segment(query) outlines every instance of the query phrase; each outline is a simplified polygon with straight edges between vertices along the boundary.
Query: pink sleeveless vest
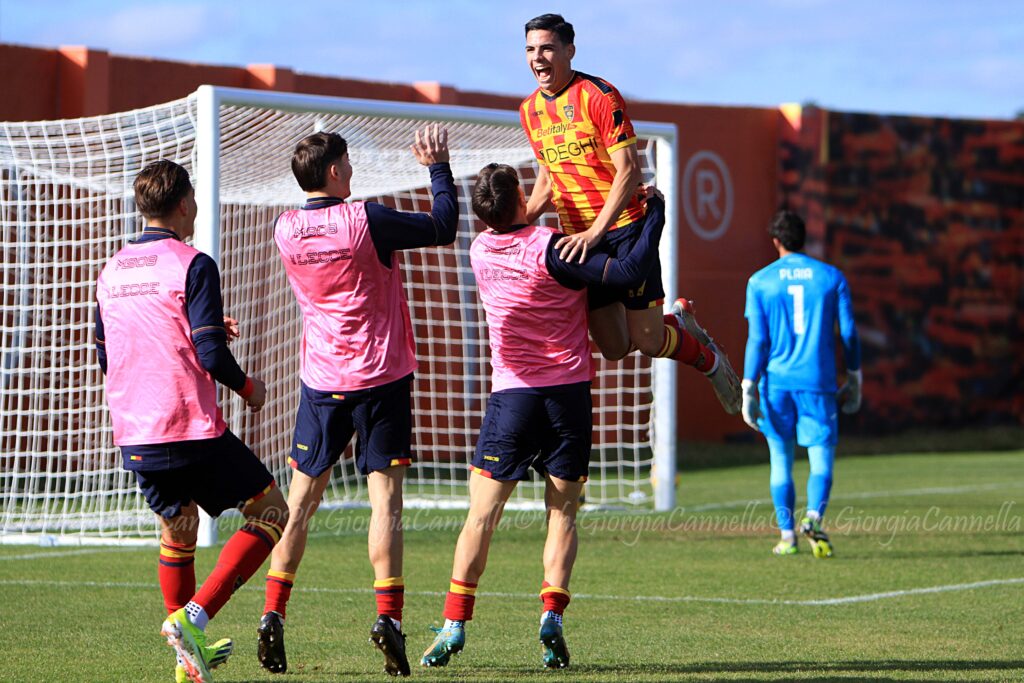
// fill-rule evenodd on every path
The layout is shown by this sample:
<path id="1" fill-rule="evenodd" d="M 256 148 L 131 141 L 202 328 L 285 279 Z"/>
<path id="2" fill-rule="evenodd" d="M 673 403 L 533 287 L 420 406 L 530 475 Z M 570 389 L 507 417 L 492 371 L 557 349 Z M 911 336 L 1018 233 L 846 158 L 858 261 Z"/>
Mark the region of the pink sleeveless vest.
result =
<path id="1" fill-rule="evenodd" d="M 301 349 L 301 379 L 309 388 L 322 391 L 351 391 L 379 386 L 402 378 L 416 370 L 415 345 L 397 254 L 392 255 L 390 268 L 381 263 L 369 232 L 364 202 L 357 202 L 318 209 L 288 211 L 280 216 L 275 227 L 275 239 L 303 317 Z"/>
<path id="2" fill-rule="evenodd" d="M 193 343 L 187 313 L 185 289 L 189 265 L 199 252 L 175 239 L 169 238 L 125 246 L 105 265 L 97 282 L 97 298 L 103 322 L 107 357 L 106 395 L 112 419 L 115 444 L 119 446 L 141 445 L 214 438 L 221 435 L 226 427 L 217 403 L 217 384 L 201 365 Z"/>
<path id="3" fill-rule="evenodd" d="M 575 291 L 562 286 L 549 273 L 545 264 L 545 253 L 554 229 L 538 226 L 530 226 L 509 234 L 500 234 L 489 231 L 479 234 L 471 246 L 471 261 L 488 323 L 492 370 L 492 391 L 526 387 L 541 387 L 589 381 L 592 377 L 587 314 L 586 290 Z"/>

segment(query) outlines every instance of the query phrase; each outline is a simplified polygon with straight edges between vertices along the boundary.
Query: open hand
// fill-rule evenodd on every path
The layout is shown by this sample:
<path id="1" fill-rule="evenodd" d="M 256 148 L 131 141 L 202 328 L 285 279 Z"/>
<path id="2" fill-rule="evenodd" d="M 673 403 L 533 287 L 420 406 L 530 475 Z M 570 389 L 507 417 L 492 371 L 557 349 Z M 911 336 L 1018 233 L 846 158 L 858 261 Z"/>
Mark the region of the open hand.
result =
<path id="1" fill-rule="evenodd" d="M 562 237 L 556 242 L 555 247 L 559 252 L 559 256 L 563 261 L 572 262 L 574 258 L 578 256 L 578 263 L 584 263 L 589 252 L 600 242 L 604 235 L 603 231 L 598 231 L 592 228 L 586 231 Z"/>
<path id="2" fill-rule="evenodd" d="M 437 123 L 427 125 L 416 131 L 414 144 L 410 148 L 421 165 L 428 166 L 435 163 L 449 162 L 450 158 L 448 146 L 448 130 Z"/>

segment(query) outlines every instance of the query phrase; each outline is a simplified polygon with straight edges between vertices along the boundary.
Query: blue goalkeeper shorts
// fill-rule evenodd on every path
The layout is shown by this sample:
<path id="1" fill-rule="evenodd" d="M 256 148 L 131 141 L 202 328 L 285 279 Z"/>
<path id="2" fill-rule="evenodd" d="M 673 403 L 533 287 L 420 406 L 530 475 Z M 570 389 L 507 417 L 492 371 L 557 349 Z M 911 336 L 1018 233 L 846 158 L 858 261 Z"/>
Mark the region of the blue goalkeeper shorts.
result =
<path id="1" fill-rule="evenodd" d="M 794 441 L 803 447 L 833 445 L 837 444 L 838 432 L 837 405 L 835 394 L 831 392 L 776 390 L 770 389 L 761 392 L 762 411 L 765 417 L 758 421 L 758 426 L 766 438 L 790 443 Z"/>

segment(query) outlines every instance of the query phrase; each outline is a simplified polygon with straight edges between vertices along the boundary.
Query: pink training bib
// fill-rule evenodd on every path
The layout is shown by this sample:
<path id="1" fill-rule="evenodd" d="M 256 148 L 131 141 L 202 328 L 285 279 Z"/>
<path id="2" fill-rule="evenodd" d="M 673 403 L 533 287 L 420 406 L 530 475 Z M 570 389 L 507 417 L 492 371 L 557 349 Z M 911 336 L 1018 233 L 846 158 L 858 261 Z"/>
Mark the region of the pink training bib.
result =
<path id="1" fill-rule="evenodd" d="M 217 383 L 201 365 L 192 340 L 186 305 L 186 280 L 189 267 L 199 251 L 175 239 L 168 238 L 124 246 L 105 266 L 97 282 L 97 297 L 104 328 L 107 359 L 106 395 L 112 419 L 115 445 L 126 446 L 214 438 L 221 435 L 226 427 L 217 403 Z"/>
<path id="2" fill-rule="evenodd" d="M 392 255 L 390 267 L 381 263 L 369 231 L 364 202 L 357 202 L 316 209 L 288 211 L 281 215 L 275 227 L 275 237 L 285 269 L 302 313 L 301 380 L 310 388 L 322 391 L 349 391 L 379 386 L 399 379 L 416 370 L 415 345 L 397 254 Z"/>
<path id="3" fill-rule="evenodd" d="M 530 226 L 508 234 L 487 231 L 477 236 L 471 247 L 471 261 L 488 323 L 492 370 L 492 391 L 525 387 L 541 387 L 589 381 L 592 376 L 588 329 L 587 294 L 585 289 L 577 291 L 564 287 L 551 276 L 545 264 L 546 250 L 554 230 L 546 227 Z"/>

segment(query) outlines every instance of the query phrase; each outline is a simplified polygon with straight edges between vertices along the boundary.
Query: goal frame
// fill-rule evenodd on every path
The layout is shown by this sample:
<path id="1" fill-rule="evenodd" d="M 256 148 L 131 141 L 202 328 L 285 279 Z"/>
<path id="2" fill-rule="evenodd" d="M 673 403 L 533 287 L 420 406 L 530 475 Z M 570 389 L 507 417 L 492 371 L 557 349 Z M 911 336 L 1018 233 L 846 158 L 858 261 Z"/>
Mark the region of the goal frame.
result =
<path id="1" fill-rule="evenodd" d="M 220 149 L 220 107 L 233 105 L 286 111 L 378 116 L 431 121 L 476 123 L 518 128 L 521 120 L 516 112 L 463 106 L 424 104 L 326 96 L 203 85 L 196 92 L 196 137 L 194 157 L 195 193 L 198 209 L 193 240 L 196 248 L 208 254 L 220 267 L 221 255 Z M 668 511 L 675 507 L 677 444 L 676 424 L 677 386 L 677 363 L 668 359 L 655 359 L 652 365 L 654 399 L 652 403 L 653 423 L 654 507 L 656 511 Z M 676 229 L 676 194 L 677 128 L 674 124 L 642 121 L 633 121 L 637 135 L 656 141 L 655 160 L 656 167 L 655 182 L 666 198 L 666 231 L 660 243 L 661 268 L 666 301 L 675 301 L 678 276 L 678 233 Z M 198 544 L 205 546 L 216 544 L 217 525 L 203 513 Z"/>

